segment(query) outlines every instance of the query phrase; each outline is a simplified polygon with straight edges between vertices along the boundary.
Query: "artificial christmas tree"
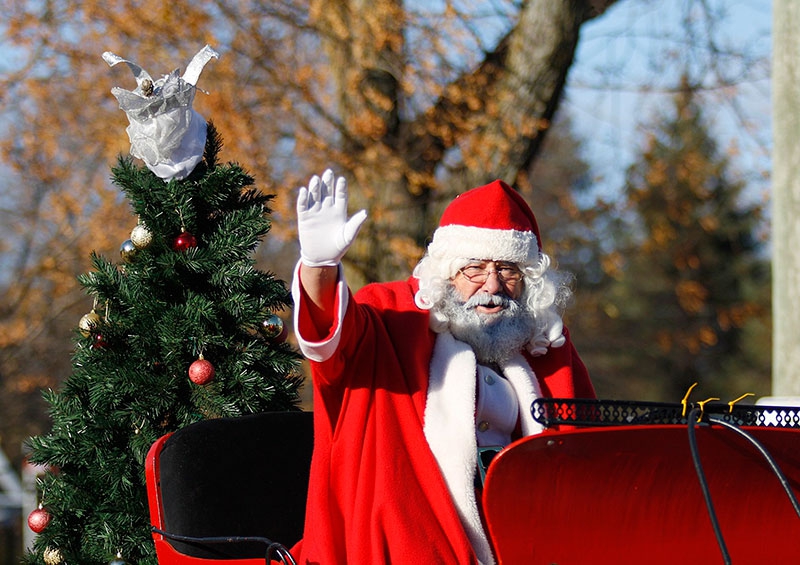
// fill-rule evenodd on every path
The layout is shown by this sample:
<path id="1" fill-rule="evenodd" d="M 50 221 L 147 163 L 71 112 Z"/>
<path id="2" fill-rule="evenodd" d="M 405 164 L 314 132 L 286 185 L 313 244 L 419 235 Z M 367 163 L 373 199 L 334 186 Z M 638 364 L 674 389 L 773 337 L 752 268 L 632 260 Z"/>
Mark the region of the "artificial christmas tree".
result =
<path id="1" fill-rule="evenodd" d="M 53 422 L 51 433 L 30 439 L 30 460 L 51 469 L 40 480 L 42 508 L 31 520 L 40 531 L 25 563 L 90 565 L 125 562 L 140 565 L 156 563 L 150 531 L 143 463 L 150 445 L 162 435 L 202 419 L 298 408 L 299 356 L 278 334 L 264 334 L 264 325 L 290 304 L 286 283 L 256 268 L 252 252 L 270 229 L 270 197 L 252 188 L 254 181 L 239 165 L 217 161 L 222 142 L 215 129 L 191 109 L 194 84 L 205 61 L 217 55 L 206 47 L 193 61 L 182 78 L 175 73 L 155 81 L 137 66 L 106 53 L 108 63 L 127 62 L 137 78 L 136 91 L 113 90 L 132 123 L 128 129 L 133 154 L 145 160 L 146 168 L 123 156 L 113 170 L 113 182 L 124 191 L 138 219 L 116 262 L 93 254 L 91 271 L 81 276 L 79 281 L 93 299 L 91 310 L 77 323 L 72 372 L 59 391 L 46 393 Z"/>

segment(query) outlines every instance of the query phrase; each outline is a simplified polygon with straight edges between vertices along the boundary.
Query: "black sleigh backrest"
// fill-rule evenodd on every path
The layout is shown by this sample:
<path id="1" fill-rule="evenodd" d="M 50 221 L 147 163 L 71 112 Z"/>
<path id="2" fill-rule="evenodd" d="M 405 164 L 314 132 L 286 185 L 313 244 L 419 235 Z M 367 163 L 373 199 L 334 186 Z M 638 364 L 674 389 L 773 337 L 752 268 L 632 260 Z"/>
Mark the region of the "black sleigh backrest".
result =
<path id="1" fill-rule="evenodd" d="M 166 440 L 160 455 L 160 485 L 164 531 L 181 536 L 198 537 L 265 537 L 290 549 L 302 536 L 313 438 L 312 412 L 293 412 L 273 412 L 240 417 L 201 421 L 177 431 Z M 169 541 L 179 552 L 196 557 L 214 559 L 264 557 L 266 545 L 258 542 L 208 543 L 177 541 L 173 538 Z"/>

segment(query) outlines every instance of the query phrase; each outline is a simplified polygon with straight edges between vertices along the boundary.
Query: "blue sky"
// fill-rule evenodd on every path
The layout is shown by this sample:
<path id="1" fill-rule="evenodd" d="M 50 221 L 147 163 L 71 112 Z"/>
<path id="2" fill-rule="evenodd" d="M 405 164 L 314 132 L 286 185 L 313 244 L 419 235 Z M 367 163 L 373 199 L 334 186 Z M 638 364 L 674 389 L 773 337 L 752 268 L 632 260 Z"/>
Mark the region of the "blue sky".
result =
<path id="1" fill-rule="evenodd" d="M 709 87 L 704 96 L 706 112 L 722 149 L 739 147 L 731 161 L 735 171 L 751 184 L 750 195 L 760 199 L 769 188 L 768 175 L 770 169 L 771 121 L 769 62 L 771 51 L 771 0 L 709 0 L 707 4 L 716 12 L 718 19 L 713 38 L 721 51 L 740 51 L 752 56 L 762 64 L 745 64 L 733 57 L 720 56 L 686 60 L 686 34 L 682 25 L 685 18 L 690 19 L 700 41 L 704 23 L 699 13 L 685 10 L 690 0 L 622 0 L 605 14 L 584 26 L 574 66 L 570 72 L 563 108 L 571 115 L 576 133 L 584 140 L 586 157 L 593 167 L 598 194 L 611 199 L 622 184 L 624 175 L 643 139 L 642 128 L 662 110 L 669 108 L 669 95 L 663 90 L 673 87 L 686 65 Z M 718 74 L 738 85 L 735 89 L 718 87 L 719 77 L 699 70 L 716 64 Z"/>

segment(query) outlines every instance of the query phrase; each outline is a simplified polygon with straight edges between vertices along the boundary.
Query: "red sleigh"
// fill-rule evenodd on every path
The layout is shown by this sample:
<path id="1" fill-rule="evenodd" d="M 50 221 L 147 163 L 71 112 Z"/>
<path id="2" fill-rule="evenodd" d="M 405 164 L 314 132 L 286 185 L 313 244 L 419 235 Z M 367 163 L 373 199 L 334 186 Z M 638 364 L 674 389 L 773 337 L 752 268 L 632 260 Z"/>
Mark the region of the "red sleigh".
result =
<path id="1" fill-rule="evenodd" d="M 487 527 L 500 565 L 611 563 L 620 564 L 728 563 L 747 564 L 800 562 L 800 410 L 781 407 L 706 405 L 701 412 L 676 404 L 548 399 L 535 402 L 534 414 L 544 425 L 562 427 L 519 440 L 494 457 L 486 473 L 483 498 Z M 154 540 L 160 565 L 256 565 L 267 561 L 293 563 L 287 550 L 301 536 L 308 468 L 313 440 L 310 413 L 280 413 L 201 422 L 155 442 L 147 459 L 147 480 Z"/>
<path id="2" fill-rule="evenodd" d="M 702 415 L 675 404 L 568 400 L 545 400 L 535 403 L 534 410 L 545 424 L 575 424 L 579 428 L 527 437 L 497 455 L 488 469 L 483 498 L 489 530 L 501 564 L 601 563 L 630 564 L 720 563 L 751 564 L 800 562 L 800 508 L 796 505 L 800 486 L 800 412 L 796 409 L 727 405 L 705 406 Z"/>
<path id="3" fill-rule="evenodd" d="M 271 561 L 289 563 L 293 561 L 287 550 L 302 536 L 308 478 L 313 439 L 312 412 L 274 412 L 247 416 L 201 421 L 165 436 L 155 442 L 147 455 L 145 469 L 153 537 L 159 565 L 255 565 Z"/>

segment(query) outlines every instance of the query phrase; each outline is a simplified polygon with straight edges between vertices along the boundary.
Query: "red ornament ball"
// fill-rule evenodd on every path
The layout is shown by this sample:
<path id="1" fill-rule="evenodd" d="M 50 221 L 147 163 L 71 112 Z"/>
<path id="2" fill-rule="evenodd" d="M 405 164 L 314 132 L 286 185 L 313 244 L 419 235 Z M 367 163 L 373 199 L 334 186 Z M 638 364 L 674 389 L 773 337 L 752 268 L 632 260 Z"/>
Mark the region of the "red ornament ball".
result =
<path id="1" fill-rule="evenodd" d="M 215 376 L 215 369 L 213 364 L 201 357 L 190 365 L 188 372 L 190 380 L 196 384 L 201 385 L 207 384 L 213 380 Z"/>
<path id="2" fill-rule="evenodd" d="M 197 241 L 194 235 L 186 231 L 184 231 L 173 240 L 172 248 L 176 251 L 185 251 L 191 248 L 197 247 Z"/>
<path id="3" fill-rule="evenodd" d="M 94 340 L 91 346 L 92 349 L 102 349 L 108 346 L 108 343 L 102 335 L 98 333 L 94 335 Z"/>
<path id="4" fill-rule="evenodd" d="M 50 513 L 45 509 L 40 506 L 38 508 L 32 511 L 29 515 L 27 521 L 29 528 L 36 533 L 41 533 L 48 525 L 52 517 Z"/>

